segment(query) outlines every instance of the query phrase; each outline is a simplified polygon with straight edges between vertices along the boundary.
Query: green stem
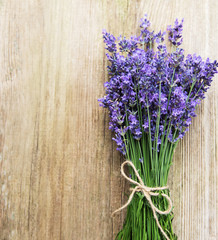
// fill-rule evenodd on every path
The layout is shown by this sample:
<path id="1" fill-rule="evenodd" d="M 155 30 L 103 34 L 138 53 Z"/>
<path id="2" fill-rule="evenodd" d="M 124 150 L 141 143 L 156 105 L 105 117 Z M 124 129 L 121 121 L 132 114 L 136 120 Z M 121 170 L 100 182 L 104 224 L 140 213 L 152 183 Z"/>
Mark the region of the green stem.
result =
<path id="1" fill-rule="evenodd" d="M 165 240 L 164 236 L 161 233 L 154 218 L 152 211 L 147 201 L 141 192 L 137 192 L 134 197 L 127 209 L 127 215 L 122 230 L 118 234 L 116 238 L 118 240 L 155 240 Z M 130 158 L 135 165 L 144 183 L 148 186 L 153 186 L 158 183 L 156 183 L 156 177 L 153 177 L 152 172 L 152 167 L 150 163 L 150 154 L 148 150 L 149 149 L 148 145 L 149 137 L 145 132 L 140 140 L 135 140 L 129 132 L 126 136 L 127 149 L 129 147 Z M 169 169 L 172 161 L 173 154 L 176 144 L 172 144 L 167 142 L 166 150 L 164 155 L 163 168 L 161 172 L 160 168 L 156 173 L 156 176 L 158 176 L 159 182 L 159 186 L 163 186 L 167 185 L 167 181 Z M 159 222 L 164 230 L 171 240 L 176 240 L 177 238 L 173 231 L 172 225 L 173 213 L 168 214 L 170 215 L 158 215 Z M 160 197 L 153 197 L 152 200 L 157 207 L 161 210 L 167 209 L 167 201 Z M 144 160 L 143 164 L 139 164 L 139 157 L 143 156 Z M 135 181 L 137 179 L 132 172 L 132 177 Z M 167 189 L 164 193 L 169 194 Z M 143 173 L 143 169 L 146 174 L 141 174 Z M 160 160 L 158 154 L 158 161 Z M 131 187 L 135 187 L 134 185 Z"/>

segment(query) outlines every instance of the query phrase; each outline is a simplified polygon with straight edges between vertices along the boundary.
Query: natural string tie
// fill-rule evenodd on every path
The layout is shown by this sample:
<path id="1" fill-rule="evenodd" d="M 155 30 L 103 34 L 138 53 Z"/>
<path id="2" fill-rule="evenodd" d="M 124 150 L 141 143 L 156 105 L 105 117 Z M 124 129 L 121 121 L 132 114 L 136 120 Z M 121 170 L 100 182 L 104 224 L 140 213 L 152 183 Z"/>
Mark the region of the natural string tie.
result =
<path id="1" fill-rule="evenodd" d="M 116 213 L 127 207 L 131 202 L 136 192 L 142 192 L 144 196 L 147 200 L 148 201 L 153 212 L 154 219 L 155 219 L 159 229 L 164 236 L 167 240 L 171 240 L 169 238 L 162 228 L 158 220 L 157 213 L 162 214 L 160 215 L 165 215 L 169 214 L 172 208 L 172 202 L 169 196 L 163 193 L 160 194 L 165 198 L 168 202 L 168 209 L 164 211 L 159 210 L 153 203 L 151 199 L 151 196 L 158 196 L 159 194 L 159 193 L 153 191 L 158 191 L 165 190 L 169 188 L 168 186 L 160 187 L 149 187 L 145 186 L 139 174 L 134 165 L 131 161 L 125 161 L 121 166 L 121 174 L 131 183 L 136 185 L 135 188 L 131 188 L 130 190 L 132 191 L 126 204 L 125 204 L 121 207 L 112 213 L 112 216 Z M 139 182 L 136 181 L 130 178 L 126 175 L 124 171 L 124 167 L 126 164 L 130 165 L 134 171 L 137 177 Z"/>

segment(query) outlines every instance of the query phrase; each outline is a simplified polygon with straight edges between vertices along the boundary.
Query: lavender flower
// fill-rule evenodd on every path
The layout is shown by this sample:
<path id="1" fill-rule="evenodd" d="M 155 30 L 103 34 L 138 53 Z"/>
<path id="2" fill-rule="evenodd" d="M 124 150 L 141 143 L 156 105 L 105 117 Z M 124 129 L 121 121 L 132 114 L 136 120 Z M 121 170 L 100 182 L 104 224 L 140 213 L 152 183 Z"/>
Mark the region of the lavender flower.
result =
<path id="1" fill-rule="evenodd" d="M 177 46 L 181 45 L 183 40 L 182 36 L 183 24 L 184 20 L 183 18 L 180 24 L 177 18 L 174 24 L 174 27 L 168 26 L 167 30 L 169 31 L 169 40 L 173 45 Z"/>
<path id="2" fill-rule="evenodd" d="M 212 62 L 208 59 L 204 60 L 195 54 L 184 56 L 184 49 L 178 48 L 182 43 L 183 20 L 180 22 L 176 19 L 174 26 L 168 26 L 169 40 L 176 48 L 174 52 L 169 52 L 163 43 L 165 32 L 161 32 L 155 33 L 149 30 L 150 23 L 146 15 L 141 21 L 141 32 L 139 37 L 134 36 L 129 39 L 120 36 L 117 40 L 112 34 L 103 31 L 103 36 L 108 52 L 107 56 L 110 63 L 108 67 L 109 81 L 105 83 L 106 94 L 103 98 L 99 99 L 101 106 L 109 109 L 110 121 L 109 128 L 116 133 L 113 139 L 117 144 L 118 150 L 125 155 L 127 153 L 126 144 L 126 136 L 130 134 L 136 141 L 140 141 L 144 137 L 151 139 L 153 150 L 159 151 L 161 143 L 167 141 L 174 143 L 183 137 L 188 129 L 195 114 L 196 106 L 205 98 L 205 94 L 210 86 L 213 78 L 217 70 L 218 65 L 217 61 Z M 155 40 L 158 44 L 157 49 L 154 49 L 153 44 Z M 144 162 L 143 157 L 141 156 L 139 161 Z"/>

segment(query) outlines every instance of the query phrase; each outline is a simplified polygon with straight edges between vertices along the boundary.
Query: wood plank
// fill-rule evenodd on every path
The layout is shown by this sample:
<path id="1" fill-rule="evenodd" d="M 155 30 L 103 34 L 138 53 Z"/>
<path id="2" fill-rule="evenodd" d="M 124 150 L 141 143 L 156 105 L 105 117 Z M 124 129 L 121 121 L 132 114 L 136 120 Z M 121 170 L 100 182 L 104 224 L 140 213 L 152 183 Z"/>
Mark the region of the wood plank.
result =
<path id="1" fill-rule="evenodd" d="M 108 130 L 108 116 L 106 111 L 98 106 L 97 99 L 104 94 L 103 83 L 107 78 L 105 52 L 101 32 L 104 28 L 116 35 L 124 34 L 128 36 L 136 34 L 140 18 L 147 12 L 155 30 L 165 29 L 168 24 L 172 24 L 175 18 L 185 18 L 184 35 L 184 48 L 191 53 L 195 52 L 205 57 L 217 58 L 218 20 L 218 4 L 216 0 L 183 1 L 175 0 L 161 1 L 157 0 L 149 1 L 116 0 L 112 1 L 86 0 L 82 1 L 58 0 L 1 0 L 0 5 L 0 122 L 0 240 L 27 240 L 58 239 L 62 240 L 75 239 L 94 240 L 113 239 L 121 227 L 125 217 L 125 212 L 112 219 L 110 215 L 112 211 L 122 205 L 125 201 L 124 192 L 128 192 L 126 182 L 120 177 L 120 166 L 122 159 L 111 139 L 113 134 Z M 218 238 L 217 227 L 218 212 L 217 208 L 218 198 L 217 192 L 218 168 L 217 164 L 218 148 L 217 144 L 218 134 L 218 120 L 217 76 L 204 102 L 197 112 L 198 116 L 194 121 L 190 131 L 180 143 L 176 151 L 169 181 L 173 200 L 175 217 L 174 228 L 180 239 L 214 240 Z"/>

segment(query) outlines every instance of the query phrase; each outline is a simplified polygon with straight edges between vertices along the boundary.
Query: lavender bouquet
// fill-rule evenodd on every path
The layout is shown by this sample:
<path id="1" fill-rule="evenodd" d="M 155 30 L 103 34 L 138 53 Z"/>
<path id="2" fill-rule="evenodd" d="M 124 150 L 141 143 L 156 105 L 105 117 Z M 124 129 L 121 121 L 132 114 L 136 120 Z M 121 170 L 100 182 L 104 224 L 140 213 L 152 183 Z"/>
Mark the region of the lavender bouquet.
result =
<path id="1" fill-rule="evenodd" d="M 142 240 L 177 239 L 172 227 L 173 214 L 171 210 L 172 206 L 167 185 L 168 174 L 172 162 L 173 154 L 178 142 L 187 132 L 195 114 L 196 107 L 204 98 L 207 91 L 217 70 L 218 65 L 217 61 L 212 62 L 207 58 L 205 62 L 197 54 L 184 56 L 184 51 L 180 46 L 183 40 L 182 36 L 183 22 L 176 20 L 174 26 L 167 26 L 168 38 L 172 50 L 168 51 L 164 42 L 166 33 L 161 31 L 157 33 L 149 30 L 150 23 L 146 15 L 141 21 L 140 30 L 140 36 L 133 36 L 129 39 L 121 36 L 117 39 L 111 34 L 103 30 L 103 36 L 107 51 L 109 81 L 105 83 L 106 95 L 100 101 L 100 105 L 109 110 L 110 120 L 109 127 L 115 134 L 113 139 L 117 144 L 117 148 L 127 160 L 122 166 L 122 175 L 131 182 L 132 190 L 129 200 L 122 208 L 127 207 L 127 215 L 122 229 L 115 239 L 132 240 Z M 126 175 L 123 168 L 125 164 L 129 165 L 130 178 Z"/>

